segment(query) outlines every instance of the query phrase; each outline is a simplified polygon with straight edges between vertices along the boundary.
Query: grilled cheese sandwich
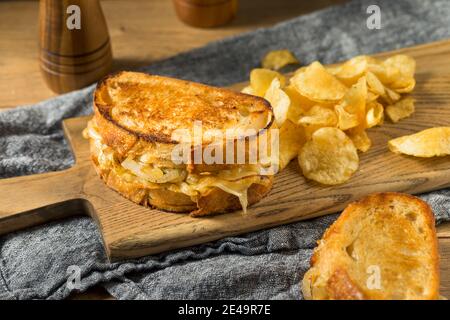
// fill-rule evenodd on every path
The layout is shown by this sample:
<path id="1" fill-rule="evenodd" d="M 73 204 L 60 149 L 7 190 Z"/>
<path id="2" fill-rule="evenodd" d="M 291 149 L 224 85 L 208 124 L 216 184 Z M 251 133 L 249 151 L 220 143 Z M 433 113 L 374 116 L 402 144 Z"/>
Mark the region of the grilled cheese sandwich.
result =
<path id="1" fill-rule="evenodd" d="M 94 96 L 94 116 L 83 133 L 90 141 L 91 155 L 97 172 L 107 185 L 131 200 L 140 204 L 174 212 L 190 212 L 192 216 L 199 216 L 239 209 L 246 210 L 247 206 L 258 201 L 271 190 L 273 175 L 263 173 L 267 163 L 262 164 L 259 160 L 255 163 L 211 163 L 199 162 L 177 163 L 173 161 L 173 149 L 185 142 L 173 134 L 176 130 L 183 129 L 190 131 L 194 130 L 194 121 L 201 121 L 203 132 L 210 130 L 228 132 L 222 145 L 226 146 L 230 139 L 236 140 L 241 139 L 240 132 L 252 129 L 257 139 L 266 136 L 272 127 L 273 115 L 270 105 L 263 99 L 227 90 L 181 80 L 129 72 L 123 72 L 103 80 L 98 86 Z M 212 137 L 203 133 L 200 146 L 189 140 L 191 150 L 198 148 L 204 149 L 208 144 L 214 142 Z M 245 153 L 251 152 L 247 142 Z"/>

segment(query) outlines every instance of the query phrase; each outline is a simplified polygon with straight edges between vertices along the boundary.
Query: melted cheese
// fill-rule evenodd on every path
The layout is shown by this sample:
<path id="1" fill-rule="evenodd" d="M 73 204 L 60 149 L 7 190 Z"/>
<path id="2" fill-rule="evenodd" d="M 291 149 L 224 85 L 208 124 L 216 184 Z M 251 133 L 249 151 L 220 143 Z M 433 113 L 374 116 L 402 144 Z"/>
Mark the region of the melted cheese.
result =
<path id="1" fill-rule="evenodd" d="M 152 164 L 140 162 L 140 156 L 135 159 L 128 158 L 121 163 L 117 161 L 112 148 L 104 144 L 100 135 L 90 120 L 87 128 L 83 132 L 84 137 L 90 139 L 97 151 L 99 165 L 103 168 L 113 169 L 121 176 L 130 180 L 131 177 L 144 183 L 148 188 L 159 188 L 163 186 L 169 190 L 186 194 L 195 202 L 198 197 L 210 191 L 211 188 L 216 187 L 238 198 L 245 214 L 248 204 L 247 191 L 253 183 L 260 183 L 259 168 L 257 165 L 241 165 L 234 168 L 220 171 L 216 173 L 211 173 L 193 174 L 181 169 L 156 168 Z"/>
<path id="2" fill-rule="evenodd" d="M 226 182 L 217 182 L 213 184 L 219 188 L 226 192 L 234 195 L 239 198 L 240 203 L 244 213 L 246 213 L 246 211 L 248 204 L 248 195 L 247 191 L 251 184 L 250 185 L 244 184 L 234 185 L 230 185 L 230 183 Z"/>
<path id="3" fill-rule="evenodd" d="M 245 214 L 248 205 L 248 201 L 247 192 L 252 184 L 261 182 L 260 176 L 255 175 L 248 177 L 236 180 L 237 181 L 231 181 L 219 178 L 215 176 L 213 177 L 188 177 L 192 179 L 197 178 L 199 179 L 194 182 L 188 183 L 186 182 L 171 189 L 174 191 L 178 191 L 194 197 L 197 193 L 201 195 L 207 193 L 211 188 L 216 187 L 226 192 L 235 196 L 239 199 L 241 205 Z"/>

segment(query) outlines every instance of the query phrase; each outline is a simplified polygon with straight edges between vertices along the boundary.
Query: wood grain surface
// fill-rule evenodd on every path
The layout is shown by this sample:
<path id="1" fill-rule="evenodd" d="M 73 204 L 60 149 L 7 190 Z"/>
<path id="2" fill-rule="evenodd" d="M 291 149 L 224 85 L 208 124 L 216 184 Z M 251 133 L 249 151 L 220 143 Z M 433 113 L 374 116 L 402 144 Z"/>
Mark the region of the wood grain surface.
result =
<path id="1" fill-rule="evenodd" d="M 230 24 L 212 29 L 201 29 L 188 26 L 178 19 L 171 0 L 102 0 L 101 4 L 109 30 L 113 54 L 113 70 L 119 70 L 142 66 L 187 50 L 202 46 L 209 42 L 261 27 L 267 27 L 284 20 L 332 5 L 345 2 L 348 0 L 317 0 L 313 1 L 293 0 L 262 1 L 248 0 L 239 0 L 237 16 Z M 12 108 L 19 105 L 36 103 L 56 95 L 46 85 L 39 69 L 38 22 L 38 13 L 39 1 L 9 1 L 1 0 L 0 5 L 0 93 L 0 108 Z"/>
<path id="2" fill-rule="evenodd" d="M 91 215 L 97 222 L 102 233 L 106 251 L 111 261 L 136 257 L 207 242 L 225 237 L 340 211 L 348 203 L 369 193 L 385 191 L 399 191 L 413 194 L 442 188 L 450 185 L 450 157 L 420 159 L 394 154 L 388 151 L 386 144 L 389 139 L 429 127 L 450 125 L 450 74 L 447 62 L 450 55 L 450 40 L 402 50 L 417 59 L 417 87 L 413 95 L 417 99 L 416 113 L 411 117 L 395 125 L 387 123 L 381 127 L 370 130 L 369 134 L 375 144 L 370 151 L 361 155 L 361 165 L 359 170 L 349 182 L 340 186 L 325 187 L 304 179 L 300 174 L 296 161 L 292 162 L 289 167 L 276 176 L 274 188 L 267 197 L 250 208 L 245 215 L 241 211 L 204 218 L 192 218 L 185 214 L 170 213 L 147 209 L 124 199 L 117 193 L 107 188 L 96 175 L 89 159 L 88 143 L 80 134 L 85 127 L 88 117 L 64 120 L 64 129 L 77 160 L 73 168 L 63 171 L 0 180 L 0 194 L 4 195 L 0 201 L 0 234 L 53 219 L 82 212 Z M 27 201 L 22 201 L 23 194 L 27 194 Z"/>

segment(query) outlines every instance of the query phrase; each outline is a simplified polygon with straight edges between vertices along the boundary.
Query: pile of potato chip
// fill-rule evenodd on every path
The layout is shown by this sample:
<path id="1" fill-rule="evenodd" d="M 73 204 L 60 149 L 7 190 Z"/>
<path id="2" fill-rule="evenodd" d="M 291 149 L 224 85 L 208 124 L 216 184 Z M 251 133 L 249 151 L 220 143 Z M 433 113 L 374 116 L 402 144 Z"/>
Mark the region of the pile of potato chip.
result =
<path id="1" fill-rule="evenodd" d="M 323 184 L 332 185 L 346 182 L 358 168 L 359 162 L 358 151 L 365 152 L 371 147 L 371 141 L 366 132 L 367 129 L 382 124 L 386 114 L 394 123 L 414 113 L 414 99 L 402 95 L 411 92 L 415 86 L 415 60 L 405 55 L 396 55 L 381 61 L 369 56 L 357 56 L 340 65 L 326 67 L 316 61 L 305 67 L 299 68 L 289 80 L 277 71 L 261 68 L 252 70 L 250 76 L 250 85 L 241 91 L 263 97 L 269 101 L 273 107 L 277 126 L 280 128 L 280 170 L 284 168 L 297 155 L 300 166 L 305 177 Z M 283 52 L 284 58 L 264 58 L 265 65 L 280 67 L 285 59 L 288 63 L 294 60 Z M 270 59 L 275 59 L 272 64 Z"/>

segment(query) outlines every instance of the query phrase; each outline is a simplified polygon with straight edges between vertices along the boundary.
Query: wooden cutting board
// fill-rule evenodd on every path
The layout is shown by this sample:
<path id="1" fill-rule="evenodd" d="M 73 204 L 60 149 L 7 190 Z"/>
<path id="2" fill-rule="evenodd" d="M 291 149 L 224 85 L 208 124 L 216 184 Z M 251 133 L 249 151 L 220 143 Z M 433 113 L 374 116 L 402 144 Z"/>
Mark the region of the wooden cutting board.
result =
<path id="1" fill-rule="evenodd" d="M 90 162 L 88 142 L 80 136 L 89 117 L 68 119 L 63 122 L 64 131 L 76 158 L 76 164 L 68 170 L 0 180 L 0 234 L 35 225 L 54 219 L 87 213 L 98 223 L 108 257 L 113 261 L 158 253 L 164 251 L 198 244 L 234 235 L 340 211 L 350 202 L 372 192 L 396 191 L 414 194 L 439 189 L 450 186 L 450 157 L 420 159 L 393 154 L 387 149 L 387 141 L 392 138 L 436 126 L 450 126 L 450 41 L 443 41 L 396 51 L 412 55 L 417 61 L 417 85 L 413 95 L 417 99 L 415 115 L 394 125 L 388 121 L 381 127 L 370 129 L 369 135 L 373 141 L 373 147 L 366 153 L 360 155 L 360 168 L 348 183 L 338 186 L 326 187 L 305 179 L 300 175 L 297 162 L 293 161 L 284 171 L 277 175 L 273 189 L 266 198 L 251 207 L 245 216 L 241 211 L 204 218 L 192 218 L 185 214 L 169 213 L 145 208 L 132 203 L 106 187 L 96 174 Z M 239 90 L 244 84 L 238 84 L 232 87 Z M 395 52 L 380 54 L 389 56 Z"/>

